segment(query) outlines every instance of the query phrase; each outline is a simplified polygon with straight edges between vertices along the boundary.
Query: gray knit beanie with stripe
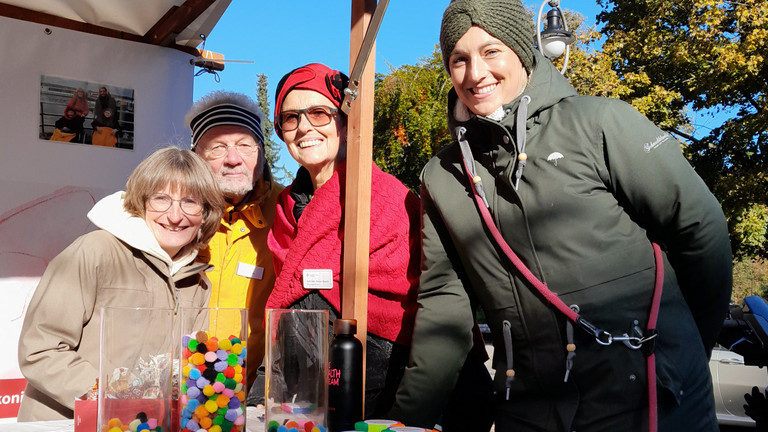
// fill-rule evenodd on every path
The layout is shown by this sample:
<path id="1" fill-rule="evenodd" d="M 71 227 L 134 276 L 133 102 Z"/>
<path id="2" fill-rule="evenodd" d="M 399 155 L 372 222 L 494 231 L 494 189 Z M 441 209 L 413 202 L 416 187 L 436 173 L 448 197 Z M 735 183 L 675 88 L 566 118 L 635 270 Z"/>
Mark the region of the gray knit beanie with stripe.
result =
<path id="1" fill-rule="evenodd" d="M 522 64 L 530 75 L 533 65 L 534 28 L 535 26 L 531 17 L 520 0 L 453 0 L 444 11 L 440 34 L 440 43 L 444 65 L 450 75 L 449 58 L 457 42 L 469 29 L 473 25 L 477 25 L 512 49 L 518 56 Z"/>

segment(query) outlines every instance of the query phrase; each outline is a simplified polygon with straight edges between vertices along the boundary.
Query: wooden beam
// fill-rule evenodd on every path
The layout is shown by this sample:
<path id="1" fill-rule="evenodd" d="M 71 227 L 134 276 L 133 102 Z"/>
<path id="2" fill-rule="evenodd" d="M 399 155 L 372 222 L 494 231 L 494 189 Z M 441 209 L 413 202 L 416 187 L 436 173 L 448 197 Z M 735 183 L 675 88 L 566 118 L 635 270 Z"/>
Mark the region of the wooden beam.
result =
<path id="1" fill-rule="evenodd" d="M 172 6 L 166 13 L 144 36 L 144 42 L 164 46 L 170 46 L 175 43 L 175 37 L 185 29 L 198 17 L 213 4 L 216 0 L 187 0 L 180 6 Z"/>
<path id="2" fill-rule="evenodd" d="M 3 3 L 0 3 L 0 16 L 55 27 L 101 36 L 125 40 L 135 42 L 146 43 L 145 38 L 135 34 L 65 18 L 50 14 L 19 7 Z M 199 53 L 196 48 L 174 44 L 169 47 L 197 56 Z"/>
<path id="3" fill-rule="evenodd" d="M 94 25 L 79 21 L 69 19 L 46 13 L 23 8 L 2 3 L 0 3 L 0 16 L 2 16 L 40 24 L 53 26 L 82 32 L 92 34 L 122 39 L 134 41 L 141 41 L 141 37 L 137 35 L 104 27 Z"/>
<path id="4" fill-rule="evenodd" d="M 372 141 L 374 97 L 375 45 L 370 54 L 372 58 L 367 63 L 360 81 L 358 98 L 352 103 L 348 118 L 347 143 L 347 168 L 344 216 L 345 222 L 344 229 L 342 297 L 342 317 L 357 319 L 357 337 L 363 344 L 363 383 L 365 383 L 367 320 L 370 218 Z M 350 51 L 350 70 L 354 69 L 354 62 L 358 55 L 374 11 L 376 7 L 376 0 L 353 0 L 351 14 Z M 361 396 L 364 408 L 365 387 Z"/>

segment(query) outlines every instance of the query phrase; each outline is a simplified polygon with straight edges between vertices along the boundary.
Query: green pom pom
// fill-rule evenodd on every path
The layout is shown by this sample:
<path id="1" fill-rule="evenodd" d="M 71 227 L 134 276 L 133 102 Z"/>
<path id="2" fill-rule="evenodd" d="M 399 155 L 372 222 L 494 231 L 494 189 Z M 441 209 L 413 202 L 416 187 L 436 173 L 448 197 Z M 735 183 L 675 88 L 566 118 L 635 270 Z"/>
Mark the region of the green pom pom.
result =
<path id="1" fill-rule="evenodd" d="M 233 366 L 233 367 L 238 364 L 238 356 L 235 354 L 229 354 L 226 361 L 229 366 Z"/>
<path id="2" fill-rule="evenodd" d="M 234 423 L 228 420 L 224 419 L 221 425 L 222 431 L 223 432 L 230 432 L 233 427 Z"/>

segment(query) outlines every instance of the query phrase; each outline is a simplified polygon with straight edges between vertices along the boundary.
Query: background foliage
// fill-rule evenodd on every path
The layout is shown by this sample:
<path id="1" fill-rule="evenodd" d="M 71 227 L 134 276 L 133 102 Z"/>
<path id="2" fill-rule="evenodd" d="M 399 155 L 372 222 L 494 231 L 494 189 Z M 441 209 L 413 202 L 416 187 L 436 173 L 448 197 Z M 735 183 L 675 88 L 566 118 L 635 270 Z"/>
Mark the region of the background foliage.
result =
<path id="1" fill-rule="evenodd" d="M 378 75 L 376 79 L 373 145 L 373 160 L 383 170 L 396 176 L 408 187 L 418 192 L 420 171 L 429 159 L 443 147 L 450 143 L 446 117 L 447 95 L 452 86 L 450 79 L 444 71 L 440 53 L 437 48 L 429 58 L 414 66 L 407 65 L 393 70 L 389 75 Z"/>
<path id="2" fill-rule="evenodd" d="M 281 145 L 272 140 L 272 135 L 274 131 L 274 125 L 272 119 L 267 89 L 268 82 L 266 75 L 259 73 L 257 85 L 257 102 L 264 116 L 261 126 L 265 139 L 264 145 L 265 151 L 265 156 L 273 178 L 278 183 L 285 184 L 289 184 L 293 181 L 293 176 L 284 166 L 279 164 L 279 156 Z"/>

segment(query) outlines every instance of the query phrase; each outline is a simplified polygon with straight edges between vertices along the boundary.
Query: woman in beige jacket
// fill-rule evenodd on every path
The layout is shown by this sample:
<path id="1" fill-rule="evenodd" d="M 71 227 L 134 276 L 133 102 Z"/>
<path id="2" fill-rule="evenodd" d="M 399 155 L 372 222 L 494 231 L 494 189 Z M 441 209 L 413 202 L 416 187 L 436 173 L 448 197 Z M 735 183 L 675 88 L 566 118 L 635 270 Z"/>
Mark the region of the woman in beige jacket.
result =
<path id="1" fill-rule="evenodd" d="M 100 311 L 101 307 L 207 307 L 209 293 L 209 283 L 203 272 L 210 266 L 194 262 L 198 249 L 206 244 L 218 226 L 223 206 L 222 195 L 207 164 L 191 151 L 168 146 L 155 152 L 142 162 L 129 177 L 125 192 L 118 192 L 99 201 L 87 216 L 100 229 L 81 236 L 49 263 L 30 303 L 19 339 L 19 366 L 28 382 L 18 416 L 19 421 L 53 420 L 73 417 L 74 401 L 88 393 L 99 375 Z M 132 345 L 126 340 L 126 350 Z"/>

